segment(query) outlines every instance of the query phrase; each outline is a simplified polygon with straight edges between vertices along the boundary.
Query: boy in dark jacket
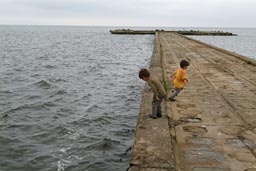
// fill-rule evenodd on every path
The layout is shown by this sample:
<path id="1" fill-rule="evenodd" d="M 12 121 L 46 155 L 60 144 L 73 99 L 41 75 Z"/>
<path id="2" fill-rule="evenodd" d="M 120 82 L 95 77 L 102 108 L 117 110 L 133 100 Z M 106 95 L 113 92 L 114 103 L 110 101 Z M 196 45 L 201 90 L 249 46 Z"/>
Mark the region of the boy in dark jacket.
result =
<path id="1" fill-rule="evenodd" d="M 152 114 L 150 116 L 151 118 L 156 119 L 157 117 L 161 117 L 162 115 L 161 107 L 161 103 L 165 97 L 166 96 L 166 92 L 160 81 L 156 78 L 150 75 L 150 72 L 146 69 L 141 69 L 139 72 L 139 78 L 147 82 L 148 85 L 152 88 L 153 92 L 154 96 L 153 94 L 152 109 Z"/>

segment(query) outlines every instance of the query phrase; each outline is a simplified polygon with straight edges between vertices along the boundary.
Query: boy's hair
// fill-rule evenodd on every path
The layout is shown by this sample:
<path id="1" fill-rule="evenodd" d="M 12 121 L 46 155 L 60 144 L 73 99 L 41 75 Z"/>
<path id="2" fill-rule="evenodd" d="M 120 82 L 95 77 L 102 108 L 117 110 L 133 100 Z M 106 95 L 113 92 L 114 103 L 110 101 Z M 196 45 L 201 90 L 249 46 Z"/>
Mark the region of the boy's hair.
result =
<path id="1" fill-rule="evenodd" d="M 139 78 L 141 79 L 145 78 L 150 77 L 150 73 L 147 69 L 143 68 L 145 69 L 141 69 L 139 72 Z"/>
<path id="2" fill-rule="evenodd" d="M 182 60 L 180 63 L 180 67 L 183 68 L 187 66 L 189 66 L 189 62 L 186 60 Z"/>

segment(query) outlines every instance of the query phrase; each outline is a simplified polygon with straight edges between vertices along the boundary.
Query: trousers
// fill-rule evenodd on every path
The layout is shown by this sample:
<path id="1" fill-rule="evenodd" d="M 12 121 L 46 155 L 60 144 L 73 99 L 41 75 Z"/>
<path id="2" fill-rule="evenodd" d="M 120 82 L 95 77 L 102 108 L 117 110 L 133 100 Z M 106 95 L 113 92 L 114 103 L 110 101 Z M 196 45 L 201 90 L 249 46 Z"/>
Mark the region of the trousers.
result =
<path id="1" fill-rule="evenodd" d="M 173 92 L 171 96 L 168 98 L 172 99 L 178 95 L 181 91 L 183 88 L 176 88 L 171 92 Z"/>
<path id="2" fill-rule="evenodd" d="M 152 105 L 152 116 L 155 117 L 161 117 L 162 116 L 161 103 L 163 101 L 164 97 L 158 97 L 161 99 L 157 100 L 154 96 L 153 98 Z"/>

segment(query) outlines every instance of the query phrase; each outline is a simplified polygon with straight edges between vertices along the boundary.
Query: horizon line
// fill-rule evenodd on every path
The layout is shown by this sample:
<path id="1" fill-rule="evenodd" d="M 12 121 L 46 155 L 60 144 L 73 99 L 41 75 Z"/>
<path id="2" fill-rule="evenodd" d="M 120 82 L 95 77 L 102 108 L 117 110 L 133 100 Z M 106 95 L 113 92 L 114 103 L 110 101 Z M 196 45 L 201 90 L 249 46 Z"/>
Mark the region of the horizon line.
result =
<path id="1" fill-rule="evenodd" d="M 47 26 L 64 27 L 62 26 L 69 27 L 153 27 L 170 28 L 256 28 L 256 26 L 246 26 L 248 27 L 240 26 L 140 26 L 130 25 L 125 26 L 119 25 L 112 25 L 114 26 L 108 25 L 66 25 L 62 24 L 58 25 L 46 24 L 0 24 L 0 26 Z"/>

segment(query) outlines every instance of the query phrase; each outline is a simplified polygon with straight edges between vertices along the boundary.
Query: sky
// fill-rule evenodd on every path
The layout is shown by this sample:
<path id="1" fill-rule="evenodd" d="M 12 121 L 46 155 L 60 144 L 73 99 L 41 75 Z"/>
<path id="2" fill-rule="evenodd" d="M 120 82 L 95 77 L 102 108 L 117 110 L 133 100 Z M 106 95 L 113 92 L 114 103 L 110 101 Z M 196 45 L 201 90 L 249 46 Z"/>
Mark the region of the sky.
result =
<path id="1" fill-rule="evenodd" d="M 99 26 L 151 26 L 174 27 L 256 27 L 256 0 L 115 0 L 117 1 L 111 0 L 0 0 L 0 24 L 5 25 L 64 25 Z"/>

